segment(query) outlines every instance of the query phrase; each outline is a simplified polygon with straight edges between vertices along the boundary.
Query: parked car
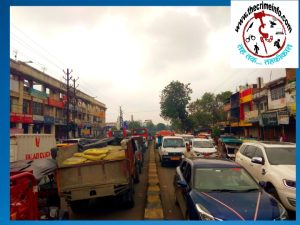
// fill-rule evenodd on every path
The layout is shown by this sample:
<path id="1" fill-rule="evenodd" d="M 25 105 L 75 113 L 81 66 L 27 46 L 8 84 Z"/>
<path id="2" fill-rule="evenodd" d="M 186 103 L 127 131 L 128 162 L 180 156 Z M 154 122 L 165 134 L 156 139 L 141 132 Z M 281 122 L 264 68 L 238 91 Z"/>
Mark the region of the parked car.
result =
<path id="1" fill-rule="evenodd" d="M 287 212 L 280 202 L 266 192 L 264 190 L 244 168 L 233 161 L 226 159 L 212 159 L 195 158 L 191 159 L 184 159 L 176 169 L 176 173 L 174 179 L 174 183 L 176 203 L 178 204 L 185 219 L 196 220 L 283 220 L 287 219 Z"/>
<path id="2" fill-rule="evenodd" d="M 236 155 L 236 162 L 243 166 L 257 181 L 262 181 L 266 182 L 265 190 L 281 201 L 284 206 L 288 209 L 294 211 L 296 210 L 296 144 L 292 143 L 272 142 L 245 142 L 240 148 Z"/>
<path id="3" fill-rule="evenodd" d="M 217 157 L 218 155 L 216 147 L 213 144 L 209 139 L 199 138 L 195 138 L 190 140 L 190 144 L 192 153 L 198 157 Z"/>
<path id="4" fill-rule="evenodd" d="M 158 150 L 161 163 L 162 166 L 165 166 L 167 162 L 180 162 L 182 158 L 183 153 L 186 147 L 185 146 L 184 140 L 182 137 L 172 136 L 166 136 L 162 138 L 162 144 L 159 148 Z"/>

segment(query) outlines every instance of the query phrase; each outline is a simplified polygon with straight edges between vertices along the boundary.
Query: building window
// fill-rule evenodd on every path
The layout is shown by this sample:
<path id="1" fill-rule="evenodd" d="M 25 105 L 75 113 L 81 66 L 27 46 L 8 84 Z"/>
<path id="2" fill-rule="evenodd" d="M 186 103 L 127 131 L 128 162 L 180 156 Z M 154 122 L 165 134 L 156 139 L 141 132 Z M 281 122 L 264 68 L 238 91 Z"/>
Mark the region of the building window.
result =
<path id="1" fill-rule="evenodd" d="M 284 86 L 279 86 L 281 87 L 276 87 L 278 88 L 271 89 L 271 98 L 273 101 L 276 100 L 280 99 L 285 97 L 285 91 Z"/>
<path id="2" fill-rule="evenodd" d="M 33 102 L 32 109 L 33 114 L 36 115 L 43 115 L 42 104 L 43 103 Z"/>
<path id="3" fill-rule="evenodd" d="M 30 102 L 26 100 L 24 100 L 23 103 L 23 114 L 30 114 Z"/>

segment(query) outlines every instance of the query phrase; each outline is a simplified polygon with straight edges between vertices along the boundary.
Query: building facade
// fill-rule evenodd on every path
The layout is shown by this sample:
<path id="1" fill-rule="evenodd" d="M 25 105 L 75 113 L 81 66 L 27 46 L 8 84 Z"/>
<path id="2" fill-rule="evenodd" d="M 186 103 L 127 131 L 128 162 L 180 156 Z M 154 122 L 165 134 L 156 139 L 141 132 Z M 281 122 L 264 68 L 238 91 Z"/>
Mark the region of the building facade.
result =
<path id="1" fill-rule="evenodd" d="M 100 136 L 104 135 L 103 127 L 105 126 L 105 118 L 106 106 L 92 97 L 78 90 L 74 98 L 69 98 L 69 124 L 67 124 L 67 94 L 66 84 L 20 61 L 11 60 L 10 61 L 10 133 L 42 133 L 55 134 L 56 138 L 66 138 L 69 132 L 69 137 L 83 137 L 87 136 L 92 137 Z"/>

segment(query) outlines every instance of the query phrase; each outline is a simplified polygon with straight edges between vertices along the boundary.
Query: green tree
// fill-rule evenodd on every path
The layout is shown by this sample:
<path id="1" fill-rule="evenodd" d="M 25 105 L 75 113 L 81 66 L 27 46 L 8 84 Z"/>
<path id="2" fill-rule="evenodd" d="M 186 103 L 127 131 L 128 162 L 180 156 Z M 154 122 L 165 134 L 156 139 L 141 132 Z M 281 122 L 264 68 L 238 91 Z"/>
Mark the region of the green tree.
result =
<path id="1" fill-rule="evenodd" d="M 224 104 L 225 104 L 232 94 L 232 92 L 230 91 L 226 91 L 224 92 L 219 93 L 221 94 L 217 94 L 216 99 L 220 102 Z"/>
<path id="2" fill-rule="evenodd" d="M 156 131 L 166 130 L 166 125 L 163 123 L 158 123 L 156 126 Z"/>
<path id="3" fill-rule="evenodd" d="M 179 123 L 180 128 L 185 130 L 189 129 L 189 124 L 188 117 L 187 106 L 191 98 L 190 96 L 192 92 L 192 89 L 188 87 L 191 84 L 184 84 L 178 81 L 172 81 L 171 83 L 164 88 L 161 94 L 160 99 L 161 97 L 160 103 L 161 115 L 164 119 L 169 120 L 173 123 Z"/>
<path id="4" fill-rule="evenodd" d="M 155 130 L 155 126 L 152 121 L 147 121 L 146 125 L 146 129 L 147 128 L 149 132 L 151 132 Z"/>
<path id="5" fill-rule="evenodd" d="M 142 126 L 141 122 L 137 121 L 131 121 L 128 123 L 128 127 L 130 130 L 133 129 L 142 127 Z"/>

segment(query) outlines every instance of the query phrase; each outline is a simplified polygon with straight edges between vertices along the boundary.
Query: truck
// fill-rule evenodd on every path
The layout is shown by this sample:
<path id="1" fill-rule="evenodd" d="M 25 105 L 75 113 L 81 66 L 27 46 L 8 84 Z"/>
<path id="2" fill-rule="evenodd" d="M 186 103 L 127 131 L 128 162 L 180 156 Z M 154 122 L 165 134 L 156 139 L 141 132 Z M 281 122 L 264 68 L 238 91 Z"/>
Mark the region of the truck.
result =
<path id="1" fill-rule="evenodd" d="M 32 160 L 46 158 L 51 158 L 51 148 L 57 147 L 56 146 L 56 142 L 55 137 L 53 134 L 12 134 L 14 135 L 10 135 L 10 162 L 12 162 L 20 160 Z"/>
<path id="2" fill-rule="evenodd" d="M 70 157 L 79 150 L 77 145 L 63 147 L 58 150 L 56 159 L 58 167 L 56 173 L 56 178 L 59 192 L 61 197 L 64 198 L 67 203 L 71 208 L 74 213 L 80 212 L 83 207 L 88 204 L 91 199 L 99 198 L 109 196 L 113 196 L 119 198 L 122 203 L 125 207 L 132 208 L 134 205 L 134 182 L 136 174 L 138 175 L 138 171 L 136 170 L 134 156 L 136 148 L 135 143 L 133 139 L 125 139 L 123 143 L 123 148 L 125 148 L 125 158 L 121 159 L 117 159 L 93 161 L 85 163 L 72 165 L 64 165 L 64 160 Z"/>

